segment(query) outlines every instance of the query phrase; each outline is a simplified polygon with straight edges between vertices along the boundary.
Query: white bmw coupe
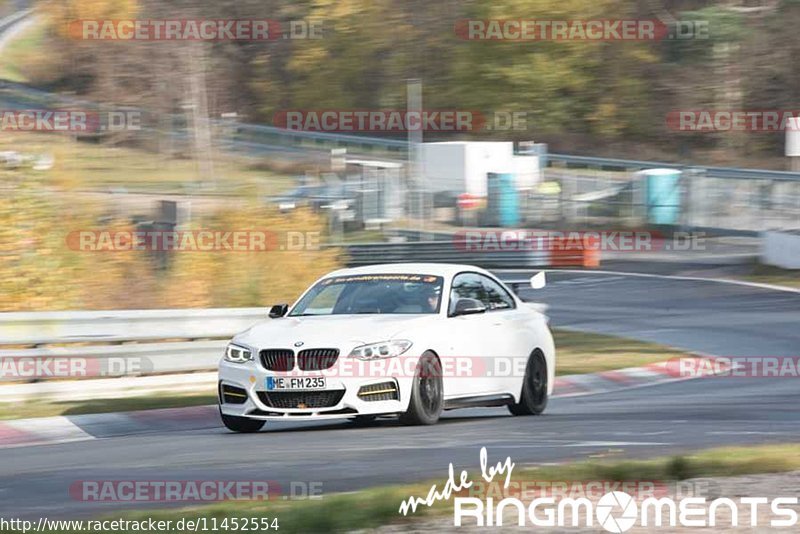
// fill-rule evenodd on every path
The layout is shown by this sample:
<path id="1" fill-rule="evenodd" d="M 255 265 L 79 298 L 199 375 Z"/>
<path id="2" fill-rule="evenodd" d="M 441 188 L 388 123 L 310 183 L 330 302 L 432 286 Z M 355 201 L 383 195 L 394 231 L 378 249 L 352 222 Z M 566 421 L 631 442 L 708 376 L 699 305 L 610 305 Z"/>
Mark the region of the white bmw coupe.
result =
<path id="1" fill-rule="evenodd" d="M 541 306 L 523 302 L 499 280 L 487 271 L 468 265 L 434 264 L 393 264 L 338 270 L 324 277 L 307 289 L 293 306 L 273 305 L 268 318 L 232 338 L 219 365 L 219 407 L 224 426 L 236 432 L 256 432 L 269 420 L 318 420 L 332 418 L 351 418 L 364 423 L 381 416 L 397 416 L 406 424 L 436 424 L 443 410 L 480 406 L 507 406 L 513 415 L 535 415 L 543 412 L 553 388 L 556 350 Z M 533 288 L 544 285 L 542 272 L 530 280 Z"/>

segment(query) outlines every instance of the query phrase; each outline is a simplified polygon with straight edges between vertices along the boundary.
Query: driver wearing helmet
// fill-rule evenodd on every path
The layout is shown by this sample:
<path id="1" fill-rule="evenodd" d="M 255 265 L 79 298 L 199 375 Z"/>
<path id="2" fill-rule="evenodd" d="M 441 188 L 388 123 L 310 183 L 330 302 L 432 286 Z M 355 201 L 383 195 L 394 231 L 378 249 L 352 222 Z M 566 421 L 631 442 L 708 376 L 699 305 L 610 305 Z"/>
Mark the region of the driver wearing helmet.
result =
<path id="1" fill-rule="evenodd" d="M 425 296 L 425 304 L 430 312 L 435 312 L 438 310 L 441 293 L 441 286 L 437 285 L 429 284 L 425 284 L 423 292 Z"/>

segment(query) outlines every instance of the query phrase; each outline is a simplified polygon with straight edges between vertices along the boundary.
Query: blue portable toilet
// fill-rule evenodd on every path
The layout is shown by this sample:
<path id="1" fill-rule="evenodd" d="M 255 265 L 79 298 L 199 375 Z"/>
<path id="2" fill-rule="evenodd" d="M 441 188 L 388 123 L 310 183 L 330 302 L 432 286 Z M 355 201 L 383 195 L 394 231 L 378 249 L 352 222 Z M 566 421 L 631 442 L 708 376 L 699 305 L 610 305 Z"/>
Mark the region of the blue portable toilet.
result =
<path id="1" fill-rule="evenodd" d="M 520 206 L 519 193 L 516 187 L 516 176 L 512 173 L 491 173 L 487 173 L 488 205 L 489 216 L 492 223 L 504 227 L 513 227 L 520 225 Z"/>
<path id="2" fill-rule="evenodd" d="M 650 169 L 639 172 L 645 179 L 645 194 L 648 223 L 663 225 L 676 225 L 679 221 L 681 202 L 681 187 L 680 183 L 681 171 L 673 169 Z"/>

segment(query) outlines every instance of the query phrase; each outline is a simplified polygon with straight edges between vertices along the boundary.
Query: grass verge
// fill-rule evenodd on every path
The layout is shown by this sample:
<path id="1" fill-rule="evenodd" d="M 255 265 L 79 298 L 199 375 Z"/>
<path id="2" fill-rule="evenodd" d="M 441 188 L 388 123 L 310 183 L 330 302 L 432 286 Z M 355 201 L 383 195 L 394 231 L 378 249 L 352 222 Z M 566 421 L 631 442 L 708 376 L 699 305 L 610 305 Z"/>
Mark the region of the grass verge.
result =
<path id="1" fill-rule="evenodd" d="M 50 171 L 25 172 L 40 181 L 43 187 L 52 187 L 64 194 L 111 191 L 137 193 L 204 195 L 232 197 L 220 202 L 221 207 L 234 200 L 254 195 L 273 195 L 292 187 L 293 182 L 289 176 L 253 167 L 253 158 L 215 154 L 214 165 L 215 185 L 201 184 L 196 163 L 191 159 L 165 154 L 160 154 L 130 147 L 116 147 L 74 140 L 68 136 L 49 133 L 11 132 L 0 135 L 0 151 L 13 151 L 32 156 L 48 154 L 53 156 L 54 166 Z"/>
<path id="2" fill-rule="evenodd" d="M 798 288 L 800 288 L 800 270 L 790 270 L 758 263 L 753 266 L 751 272 L 741 277 L 747 281 L 777 285 Z"/>
<path id="3" fill-rule="evenodd" d="M 553 329 L 557 357 L 556 374 L 561 375 L 591 373 L 645 365 L 687 355 L 686 353 L 663 345 L 645 342 L 623 337 L 565 330 Z"/>
<path id="4" fill-rule="evenodd" d="M 213 517 L 220 521 L 226 518 L 277 518 L 281 532 L 337 532 L 361 530 L 395 523 L 411 529 L 419 518 L 452 514 L 452 500 L 439 502 L 429 508 L 422 506 L 414 516 L 404 517 L 398 514 L 399 504 L 410 496 L 425 496 L 433 483 L 440 490 L 447 477 L 445 465 L 437 479 L 429 483 L 377 488 L 344 494 L 337 494 L 309 500 L 277 500 L 258 502 L 228 502 L 205 506 L 169 510 L 124 512 L 115 516 L 130 520 L 172 520 L 205 518 L 209 525 Z M 662 457 L 646 460 L 591 460 L 562 465 L 513 471 L 512 482 L 542 481 L 672 481 L 699 477 L 744 475 L 749 474 L 786 472 L 800 469 L 800 447 L 794 444 L 711 449 L 679 457 Z M 474 472 L 470 480 L 477 481 L 480 475 Z M 74 531 L 61 530 L 66 534 Z"/>
<path id="5" fill-rule="evenodd" d="M 0 420 L 68 415 L 91 414 L 128 411 L 208 405 L 216 403 L 216 397 L 213 392 L 209 394 L 158 395 L 122 398 L 102 398 L 83 401 L 28 401 L 21 403 L 8 403 L 0 404 Z"/>

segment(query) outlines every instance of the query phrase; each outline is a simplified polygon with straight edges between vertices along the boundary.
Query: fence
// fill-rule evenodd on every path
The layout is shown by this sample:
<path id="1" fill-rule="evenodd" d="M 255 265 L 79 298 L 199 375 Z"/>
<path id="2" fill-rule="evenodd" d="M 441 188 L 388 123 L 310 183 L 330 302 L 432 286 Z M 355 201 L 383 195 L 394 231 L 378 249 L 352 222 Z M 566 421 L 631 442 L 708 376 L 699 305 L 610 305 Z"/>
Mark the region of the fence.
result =
<path id="1" fill-rule="evenodd" d="M 766 170 L 717 167 L 699 167 L 687 164 L 589 157 L 560 154 L 547 154 L 544 180 L 558 184 L 557 192 L 532 192 L 526 203 L 526 224 L 545 227 L 558 226 L 622 225 L 639 227 L 648 223 L 645 182 L 636 173 L 642 170 L 660 168 L 680 171 L 679 187 L 680 207 L 675 225 L 687 230 L 708 230 L 722 233 L 752 235 L 767 230 L 800 229 L 800 173 Z M 332 148 L 346 148 L 349 154 L 405 160 L 409 144 L 404 139 L 298 131 L 221 119 L 210 121 L 216 144 L 221 150 L 259 154 L 276 154 L 286 158 L 309 157 L 324 158 Z M 96 104 L 69 97 L 44 92 L 19 84 L 0 81 L 0 102 L 9 107 L 49 109 L 73 105 L 88 109 L 97 108 Z M 144 142 L 167 135 L 171 144 L 178 146 L 191 140 L 185 118 L 178 115 L 149 119 L 144 112 L 142 131 L 127 133 Z M 167 132 L 151 124 L 168 124 Z"/>
<path id="2" fill-rule="evenodd" d="M 685 229 L 709 231 L 726 234 L 755 235 L 762 231 L 774 229 L 800 229 L 800 173 L 765 170 L 718 167 L 699 167 L 670 163 L 586 157 L 551 153 L 548 157 L 550 166 L 545 169 L 544 179 L 558 184 L 557 193 L 535 195 L 530 204 L 536 210 L 528 213 L 528 222 L 545 226 L 549 224 L 565 226 L 578 225 L 612 225 L 621 224 L 640 227 L 649 224 L 646 196 L 647 180 L 637 172 L 649 169 L 672 169 L 680 172 L 678 186 L 679 208 L 674 224 Z"/>

